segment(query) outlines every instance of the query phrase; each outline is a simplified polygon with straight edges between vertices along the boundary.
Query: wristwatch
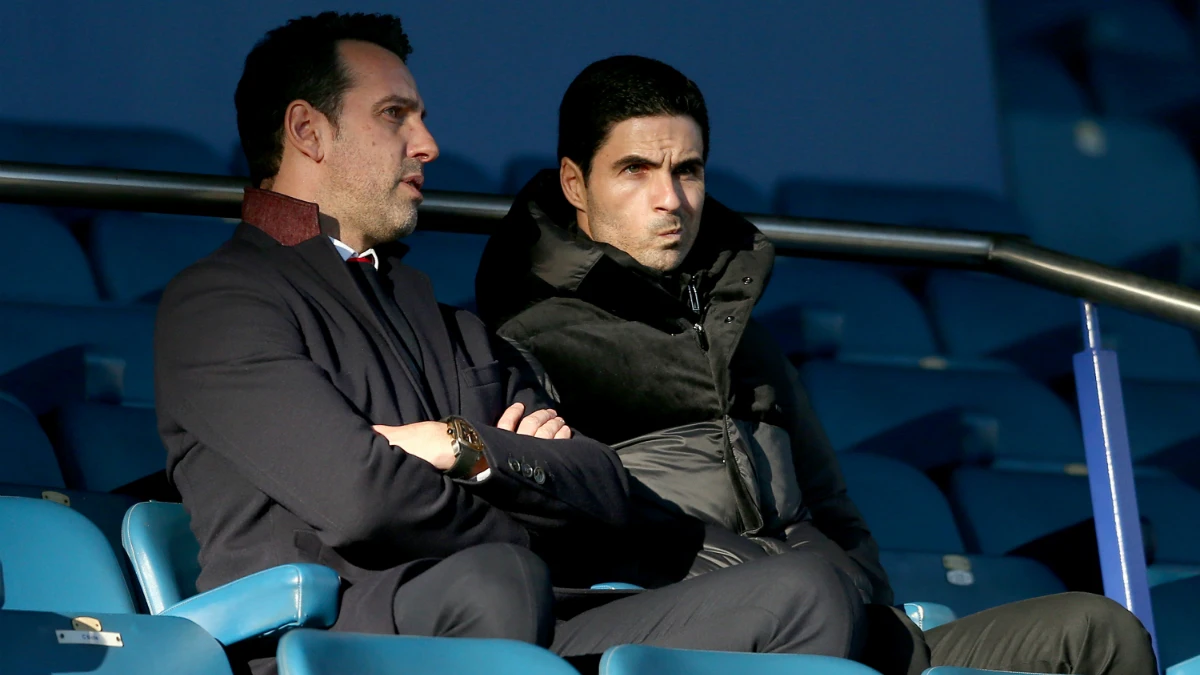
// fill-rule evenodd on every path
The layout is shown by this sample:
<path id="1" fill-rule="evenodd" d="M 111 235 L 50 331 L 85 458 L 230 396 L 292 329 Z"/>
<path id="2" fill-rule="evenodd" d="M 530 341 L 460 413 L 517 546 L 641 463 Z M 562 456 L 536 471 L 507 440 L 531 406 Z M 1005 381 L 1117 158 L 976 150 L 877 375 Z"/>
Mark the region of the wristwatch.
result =
<path id="1" fill-rule="evenodd" d="M 464 418 L 457 416 L 449 416 L 442 420 L 447 426 L 447 431 L 451 438 L 452 449 L 455 457 L 455 463 L 443 473 L 452 478 L 468 478 L 480 472 L 474 470 L 484 457 L 484 443 L 472 425 Z"/>

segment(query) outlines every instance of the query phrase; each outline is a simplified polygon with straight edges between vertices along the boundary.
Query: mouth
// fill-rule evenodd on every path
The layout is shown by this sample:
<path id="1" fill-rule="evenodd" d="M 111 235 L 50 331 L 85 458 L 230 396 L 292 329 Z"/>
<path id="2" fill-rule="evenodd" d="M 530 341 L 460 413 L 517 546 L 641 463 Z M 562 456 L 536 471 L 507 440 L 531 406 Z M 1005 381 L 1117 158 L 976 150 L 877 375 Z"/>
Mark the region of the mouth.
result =
<path id="1" fill-rule="evenodd" d="M 400 183 L 407 185 L 415 192 L 418 199 L 422 198 L 422 189 L 424 181 L 423 175 L 419 174 L 414 174 L 402 179 Z"/>
<path id="2" fill-rule="evenodd" d="M 677 228 L 670 230 L 661 232 L 656 235 L 657 237 L 668 238 L 678 238 L 682 232 L 682 228 Z"/>

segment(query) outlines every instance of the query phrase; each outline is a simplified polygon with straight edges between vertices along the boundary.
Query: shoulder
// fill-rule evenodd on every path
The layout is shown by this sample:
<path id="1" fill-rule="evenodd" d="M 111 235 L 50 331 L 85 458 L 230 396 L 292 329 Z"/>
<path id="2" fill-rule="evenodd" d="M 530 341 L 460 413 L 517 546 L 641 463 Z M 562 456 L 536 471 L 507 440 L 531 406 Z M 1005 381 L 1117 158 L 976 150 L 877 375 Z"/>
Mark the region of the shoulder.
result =
<path id="1" fill-rule="evenodd" d="M 502 324 L 497 331 L 502 337 L 524 344 L 529 344 L 541 337 L 591 324 L 617 322 L 623 320 L 596 306 L 576 298 L 554 297 L 537 302 L 514 316 Z"/>

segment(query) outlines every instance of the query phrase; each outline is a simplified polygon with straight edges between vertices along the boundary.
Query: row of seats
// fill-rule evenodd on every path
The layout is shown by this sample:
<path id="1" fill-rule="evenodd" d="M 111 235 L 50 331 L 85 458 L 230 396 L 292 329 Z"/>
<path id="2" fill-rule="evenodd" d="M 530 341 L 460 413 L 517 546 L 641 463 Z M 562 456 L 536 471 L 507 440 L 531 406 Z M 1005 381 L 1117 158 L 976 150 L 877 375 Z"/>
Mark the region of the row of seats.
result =
<path id="1" fill-rule="evenodd" d="M 340 581 L 334 571 L 318 565 L 288 564 L 268 569 L 203 593 L 194 593 L 198 546 L 190 532 L 186 513 L 179 504 L 147 502 L 129 508 L 122 526 L 122 541 L 152 616 L 135 614 L 130 591 L 106 542 L 94 526 L 71 509 L 46 500 L 0 497 L 0 567 L 5 591 L 0 597 L 0 666 L 6 672 L 184 673 L 213 674 L 231 672 L 223 649 L 253 643 L 268 647 L 276 640 L 278 668 L 282 674 L 309 675 L 340 672 L 442 674 L 446 672 L 565 675 L 576 671 L 565 661 L 534 646 L 502 640 L 370 636 L 322 632 L 336 621 Z M 878 675 L 868 667 L 831 657 L 740 654 L 677 650 L 628 645 L 607 649 L 598 668 L 605 675 L 753 672 L 765 675 L 800 672 L 818 675 Z M 927 630 L 954 617 L 946 607 L 905 605 L 920 629 Z"/>

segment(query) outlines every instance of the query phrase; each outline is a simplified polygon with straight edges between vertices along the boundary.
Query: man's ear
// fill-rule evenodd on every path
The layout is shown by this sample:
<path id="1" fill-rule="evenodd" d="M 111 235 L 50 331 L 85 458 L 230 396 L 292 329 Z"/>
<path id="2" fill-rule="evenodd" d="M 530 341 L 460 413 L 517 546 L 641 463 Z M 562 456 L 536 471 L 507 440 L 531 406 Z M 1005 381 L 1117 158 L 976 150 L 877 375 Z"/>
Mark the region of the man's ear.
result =
<path id="1" fill-rule="evenodd" d="M 284 146 L 290 146 L 313 161 L 318 163 L 323 160 L 328 140 L 326 129 L 329 125 L 327 118 L 306 101 L 296 100 L 289 104 L 285 111 L 283 131 L 284 131 Z"/>
<path id="2" fill-rule="evenodd" d="M 587 197 L 585 177 L 581 167 L 568 157 L 563 157 L 560 164 L 560 185 L 566 200 L 579 211 L 586 213 Z"/>

